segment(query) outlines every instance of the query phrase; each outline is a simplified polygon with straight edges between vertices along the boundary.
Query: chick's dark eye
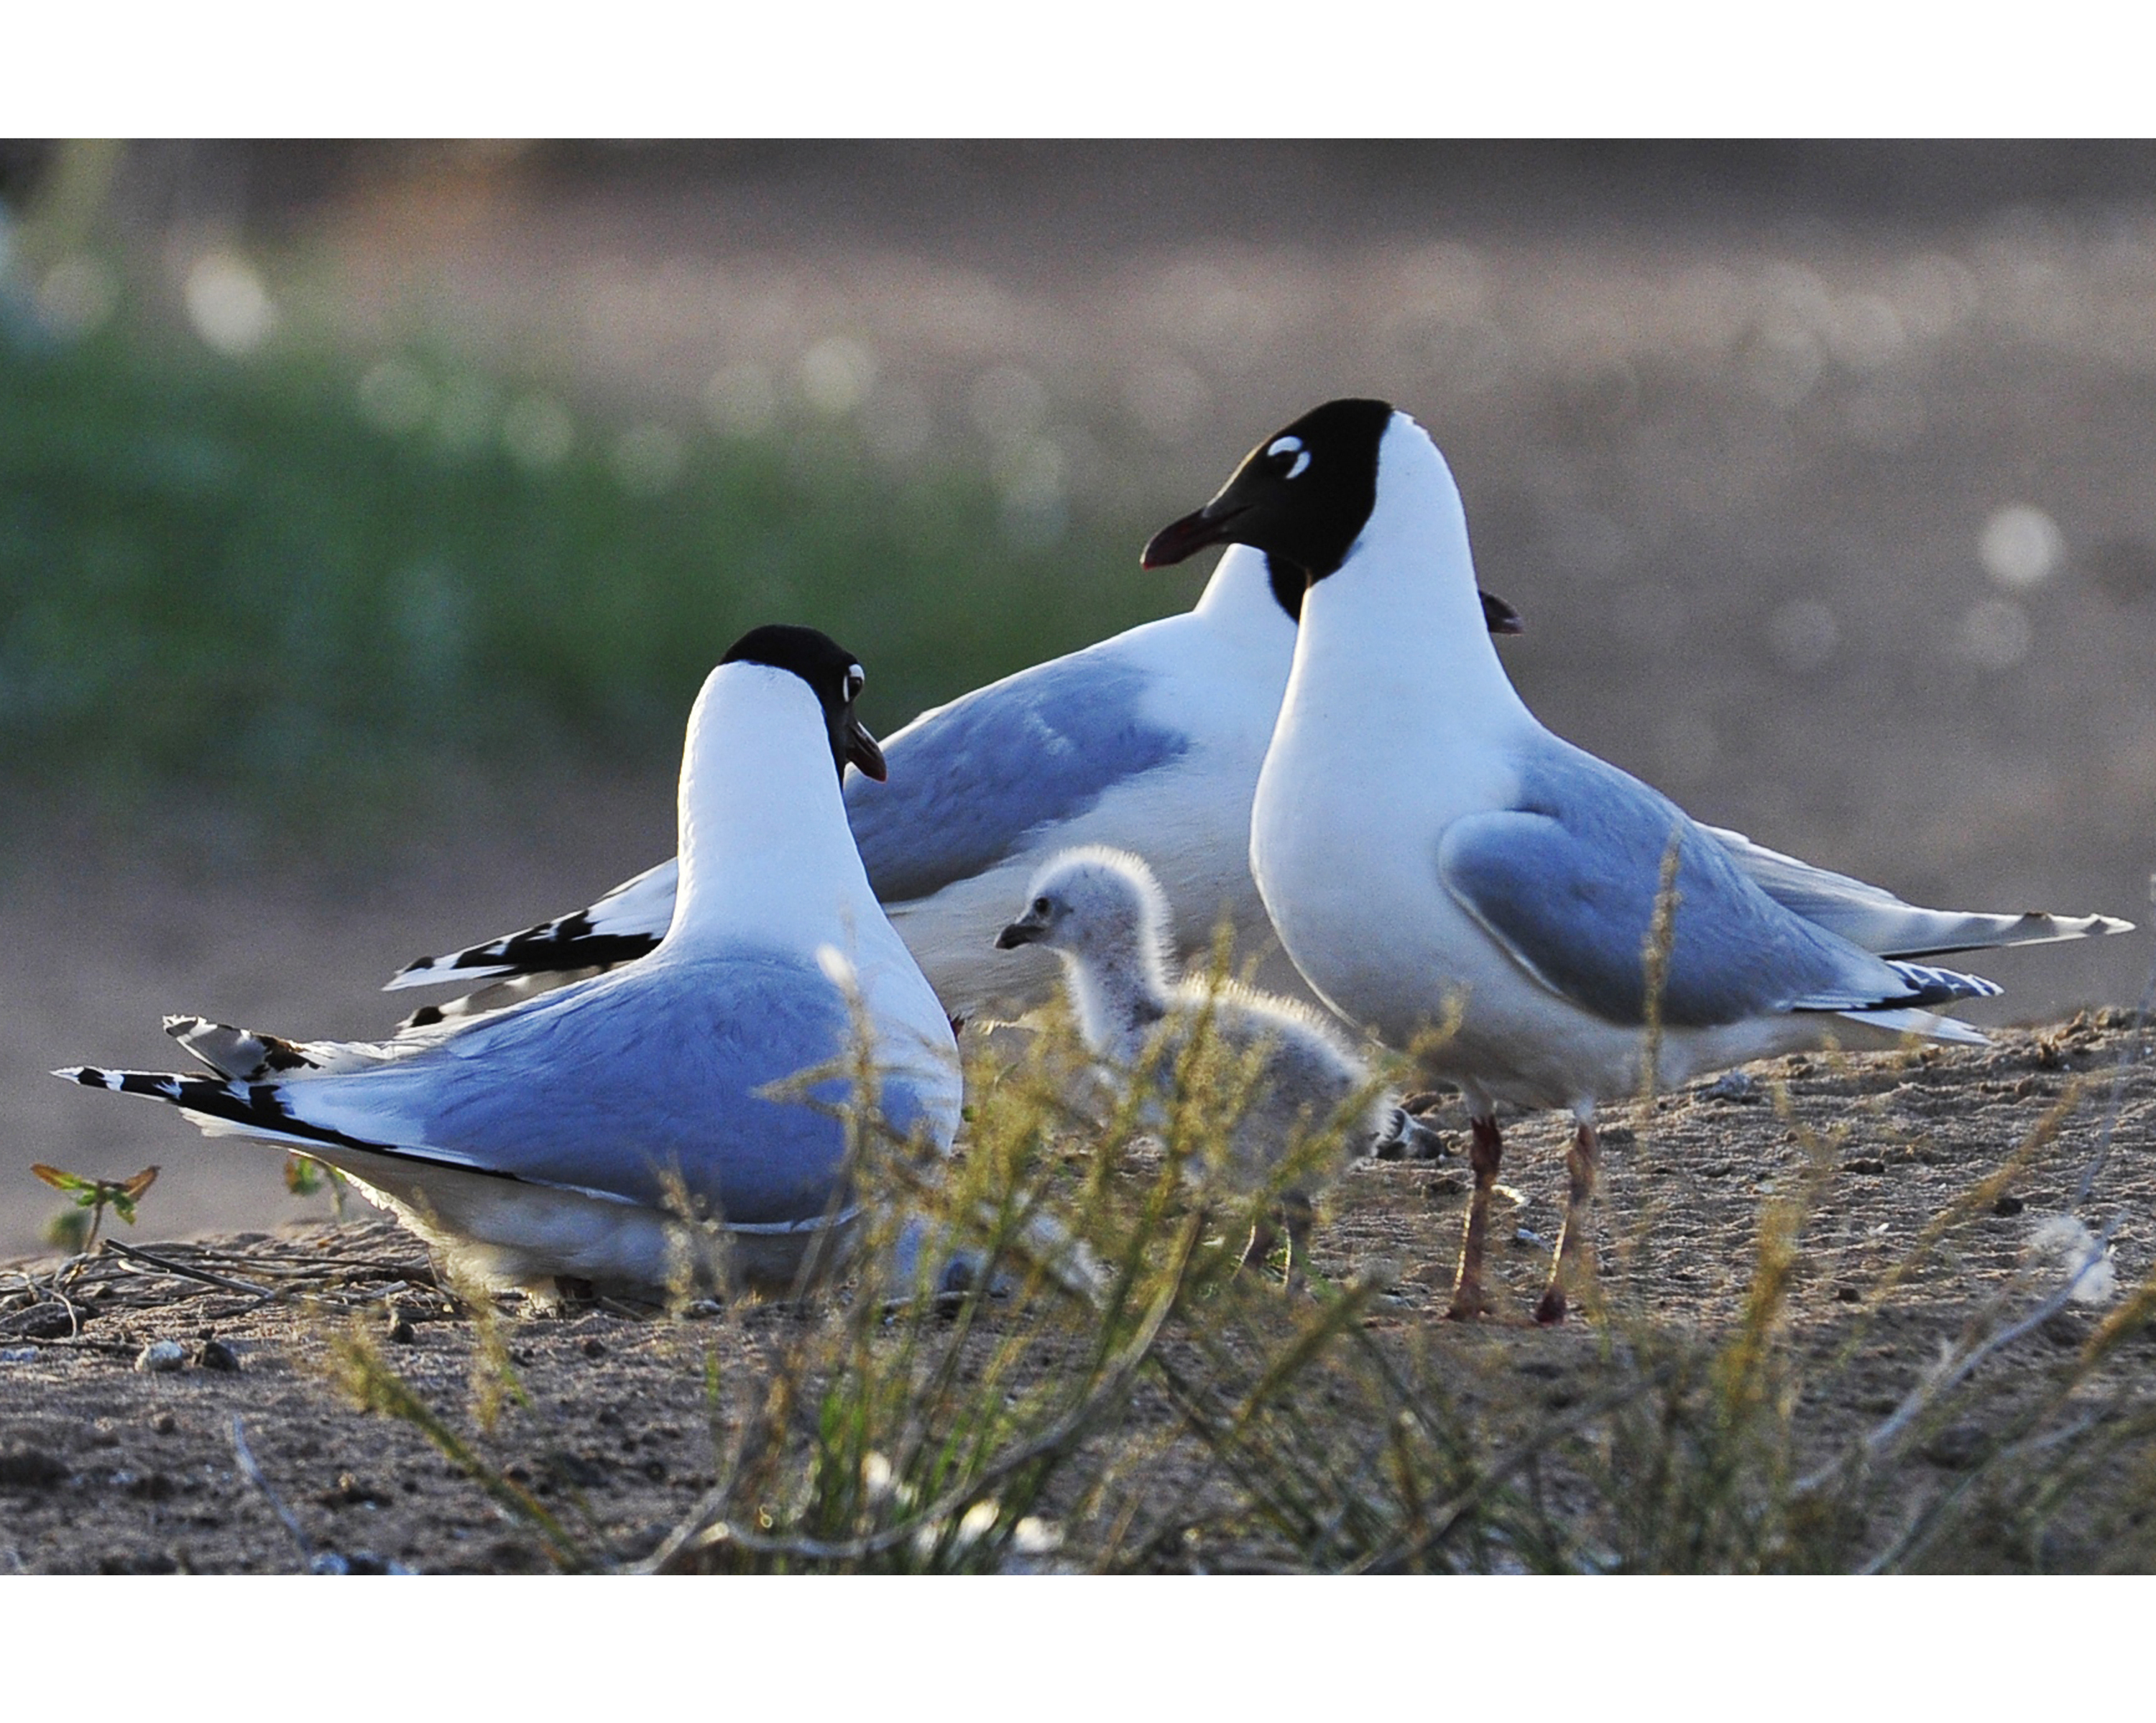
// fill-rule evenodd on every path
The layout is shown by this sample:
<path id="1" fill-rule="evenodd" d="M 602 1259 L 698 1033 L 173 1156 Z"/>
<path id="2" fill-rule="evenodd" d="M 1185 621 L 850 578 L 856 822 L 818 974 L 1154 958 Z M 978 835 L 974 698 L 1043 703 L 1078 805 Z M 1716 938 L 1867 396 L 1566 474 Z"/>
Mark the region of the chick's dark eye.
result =
<path id="1" fill-rule="evenodd" d="M 1050 910 L 1050 900 L 1044 895 L 1035 899 L 1031 907 L 1034 913 L 1044 916 L 1047 915 Z"/>

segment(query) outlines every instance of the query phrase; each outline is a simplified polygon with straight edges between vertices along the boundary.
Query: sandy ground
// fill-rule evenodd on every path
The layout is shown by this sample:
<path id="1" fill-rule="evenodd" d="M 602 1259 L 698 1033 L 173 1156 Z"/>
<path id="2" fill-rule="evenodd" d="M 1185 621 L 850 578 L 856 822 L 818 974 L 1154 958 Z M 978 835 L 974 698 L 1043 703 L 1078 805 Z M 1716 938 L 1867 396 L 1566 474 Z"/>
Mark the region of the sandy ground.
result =
<path id="1" fill-rule="evenodd" d="M 292 1571 L 326 1553 L 362 1568 L 502 1572 L 546 1567 L 546 1551 L 406 1425 L 355 1412 L 324 1377 L 328 1341 L 350 1320 L 362 1322 L 409 1385 L 489 1459 L 575 1523 L 595 1560 L 631 1561 L 649 1552 L 711 1485 L 757 1376 L 788 1325 L 821 1318 L 759 1304 L 706 1320 L 638 1321 L 604 1312 L 506 1322 L 503 1334 L 531 1403 L 479 1434 L 470 1406 L 475 1335 L 429 1287 L 424 1255 L 386 1222 L 231 1238 L 188 1261 L 239 1281 L 294 1260 L 348 1265 L 311 1284 L 342 1303 L 314 1308 L 109 1261 L 72 1336 L 13 1274 L 0 1275 L 0 1566 L 41 1572 Z M 1824 1458 L 1877 1424 L 2021 1262 L 2041 1223 L 2070 1208 L 2085 1171 L 2099 1167 L 2079 1216 L 2112 1233 L 2113 1292 L 2056 1319 L 1985 1367 L 1984 1421 L 1933 1434 L 1887 1505 L 1896 1513 L 1953 1484 L 2001 1421 L 2070 1359 L 2113 1299 L 2156 1267 L 2156 1074 L 2123 1013 L 2004 1038 L 1994 1050 L 1787 1059 L 1752 1068 L 1752 1085 L 1701 1085 L 1611 1124 L 1599 1222 L 1606 1287 L 1635 1331 L 1727 1336 L 1750 1287 L 1758 1213 L 1803 1168 L 1807 1131 L 1825 1137 L 1836 1170 L 1802 1233 L 1802 1256 L 1786 1320 L 1800 1372 L 1799 1458 Z M 1588 1391 L 1609 1330 L 1592 1322 L 1542 1331 L 1527 1320 L 1559 1220 L 1564 1119 L 1553 1114 L 1512 1126 L 1498 1213 L 1497 1315 L 1471 1330 L 1440 1323 L 1465 1196 L 1462 1175 L 1444 1163 L 1359 1163 L 1333 1190 L 1315 1259 L 1322 1277 L 1382 1270 L 1387 1288 L 1367 1323 L 1383 1345 L 1414 1350 L 1468 1406 L 1512 1392 L 1526 1408 L 1567 1408 Z M 1252 1535 L 1234 1487 L 1144 1395 L 1112 1438 L 1131 1444 L 1137 1495 L 1160 1523 L 1194 1528 L 1140 1558 L 1142 1565 L 1248 1567 L 1279 1559 Z M 2156 1550 L 2097 1493 L 2067 1496 L 2040 1548 L 1989 1552 L 1999 1566 L 2078 1569 L 2148 1566 Z M 1933 1218 L 2006 1159 L 2061 1103 L 2069 1104 L 2059 1136 L 1889 1290 L 1882 1281 Z M 2134 1340 L 2076 1392 L 2082 1406 L 2114 1392 L 2145 1413 L 2156 1401 L 2156 1351 Z M 1105 1526 L 1065 1524 L 1062 1561 L 1083 1566 L 1107 1544 Z M 177 1341 L 177 1368 L 139 1369 L 145 1346 Z M 253 1483 L 234 1458 L 235 1418 L 262 1476 Z"/>

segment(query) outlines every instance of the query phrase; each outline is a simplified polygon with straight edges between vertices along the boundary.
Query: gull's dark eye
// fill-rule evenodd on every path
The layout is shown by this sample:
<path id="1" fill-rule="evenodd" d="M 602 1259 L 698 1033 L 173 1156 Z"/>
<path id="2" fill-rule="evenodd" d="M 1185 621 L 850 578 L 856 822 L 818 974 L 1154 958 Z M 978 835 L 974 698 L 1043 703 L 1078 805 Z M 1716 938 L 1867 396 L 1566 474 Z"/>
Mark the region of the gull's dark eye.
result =
<path id="1" fill-rule="evenodd" d="M 1311 457 L 1301 438 L 1293 435 L 1285 435 L 1276 439 L 1266 449 L 1267 456 L 1282 463 L 1286 468 L 1281 476 L 1291 479 L 1297 477 L 1310 466 Z"/>
<path id="2" fill-rule="evenodd" d="M 860 664 L 853 664 L 848 670 L 845 680 L 846 695 L 850 700 L 857 698 L 865 686 L 865 673 Z"/>
<path id="3" fill-rule="evenodd" d="M 1031 906 L 1033 913 L 1044 917 L 1050 914 L 1051 906 L 1049 900 L 1045 895 L 1035 899 Z"/>

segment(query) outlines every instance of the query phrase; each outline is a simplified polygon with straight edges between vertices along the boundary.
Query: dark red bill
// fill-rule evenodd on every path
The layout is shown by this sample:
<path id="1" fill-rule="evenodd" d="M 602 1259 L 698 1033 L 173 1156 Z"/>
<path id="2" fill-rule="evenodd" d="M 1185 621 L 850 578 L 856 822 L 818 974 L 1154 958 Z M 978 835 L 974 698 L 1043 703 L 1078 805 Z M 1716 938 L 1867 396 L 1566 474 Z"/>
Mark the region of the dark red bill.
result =
<path id="1" fill-rule="evenodd" d="M 850 720 L 847 741 L 847 759 L 866 777 L 878 782 L 887 780 L 887 767 L 884 755 L 876 739 L 857 718 Z"/>
<path id="2" fill-rule="evenodd" d="M 1234 521 L 1248 510 L 1243 508 L 1226 509 L 1214 515 L 1209 505 L 1163 528 L 1150 539 L 1141 553 L 1141 567 L 1150 570 L 1176 565 L 1202 549 L 1229 541 Z"/>

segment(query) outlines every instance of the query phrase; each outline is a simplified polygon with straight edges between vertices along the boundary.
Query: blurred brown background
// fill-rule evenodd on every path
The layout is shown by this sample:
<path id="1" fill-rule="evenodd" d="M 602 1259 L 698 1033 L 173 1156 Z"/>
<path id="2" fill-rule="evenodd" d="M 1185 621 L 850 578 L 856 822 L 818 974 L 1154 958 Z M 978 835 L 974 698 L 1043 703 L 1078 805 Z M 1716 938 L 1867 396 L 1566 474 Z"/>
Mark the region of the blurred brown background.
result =
<path id="1" fill-rule="evenodd" d="M 1507 660 L 1543 718 L 1714 821 L 1928 903 L 2146 915 L 2156 837 L 2156 151 L 2142 145 L 244 145 L 0 149 L 9 278 L 28 345 L 64 347 L 128 319 L 136 370 L 172 358 L 245 387 L 297 365 L 360 437 L 485 450 L 508 471 L 567 474 L 587 450 L 629 532 L 664 527 L 700 465 L 766 450 L 810 507 L 828 450 L 895 513 L 932 485 L 973 485 L 988 500 L 964 546 L 989 572 L 860 649 L 890 729 L 928 700 L 1191 601 L 1201 572 L 1144 577 L 1134 565 L 1143 533 L 1208 496 L 1255 438 L 1330 395 L 1374 392 L 1417 414 L 1460 479 L 1483 579 L 1527 619 Z M 296 834 L 244 797 L 220 800 L 213 756 L 178 788 L 76 793 L 64 759 L 11 782 L 0 903 L 0 1253 L 30 1250 L 53 1204 L 29 1161 L 114 1174 L 162 1161 L 148 1232 L 259 1224 L 313 1208 L 285 1193 L 274 1152 L 211 1143 L 150 1106 L 70 1091 L 42 1073 L 59 1063 L 163 1064 L 162 1013 L 187 1010 L 299 1035 L 377 1033 L 419 997 L 372 991 L 403 961 L 570 908 L 669 849 L 675 682 L 663 684 L 642 730 L 536 730 L 523 747 L 416 745 L 416 783 L 391 817 Z M 2140 993 L 2150 951 L 2144 934 L 1985 959 L 2010 993 L 1984 1019 L 2028 1021 Z M 28 561 L 0 598 L 0 741 L 33 603 L 100 597 L 90 562 Z M 744 584 L 742 599 L 816 623 L 896 576 L 836 556 L 829 581 Z M 9 505 L 38 506 L 34 473 Z"/>

